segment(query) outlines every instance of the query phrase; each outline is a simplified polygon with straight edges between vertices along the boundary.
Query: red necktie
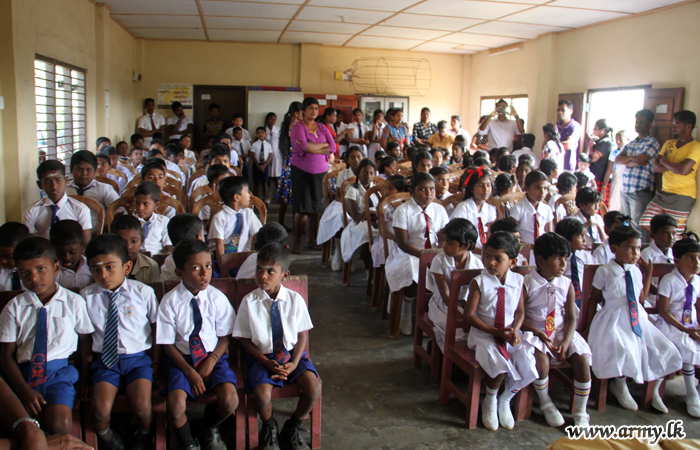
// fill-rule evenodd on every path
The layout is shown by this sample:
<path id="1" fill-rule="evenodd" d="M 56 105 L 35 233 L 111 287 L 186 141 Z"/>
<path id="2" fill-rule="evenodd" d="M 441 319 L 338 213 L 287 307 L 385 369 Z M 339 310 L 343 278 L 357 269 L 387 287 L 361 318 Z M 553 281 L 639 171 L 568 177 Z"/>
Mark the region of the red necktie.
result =
<path id="1" fill-rule="evenodd" d="M 498 287 L 498 295 L 495 320 L 494 323 L 494 328 L 501 329 L 505 328 L 505 287 Z M 510 356 L 505 342 L 499 338 L 495 338 L 499 350 L 506 360 L 509 360 Z"/>
<path id="2" fill-rule="evenodd" d="M 538 216 L 537 212 L 535 212 L 534 217 L 534 237 L 536 240 L 539 236 L 539 223 Z"/>
<path id="3" fill-rule="evenodd" d="M 422 211 L 423 216 L 424 215 L 426 223 L 425 239 L 425 243 L 424 248 L 427 249 L 431 249 L 432 247 L 430 237 L 430 226 L 429 217 L 425 211 Z"/>
<path id="4" fill-rule="evenodd" d="M 154 122 L 152 114 L 150 117 L 149 115 L 152 127 L 152 131 L 155 131 L 157 129 Z"/>
<path id="5" fill-rule="evenodd" d="M 548 305 L 548 311 L 545 323 L 545 330 L 547 337 L 551 339 L 555 331 L 556 299 L 556 289 L 552 284 L 548 284 L 546 288 L 547 297 Z"/>
<path id="6" fill-rule="evenodd" d="M 486 243 L 486 237 L 482 220 L 479 216 L 478 221 L 478 230 L 480 242 L 483 247 Z"/>

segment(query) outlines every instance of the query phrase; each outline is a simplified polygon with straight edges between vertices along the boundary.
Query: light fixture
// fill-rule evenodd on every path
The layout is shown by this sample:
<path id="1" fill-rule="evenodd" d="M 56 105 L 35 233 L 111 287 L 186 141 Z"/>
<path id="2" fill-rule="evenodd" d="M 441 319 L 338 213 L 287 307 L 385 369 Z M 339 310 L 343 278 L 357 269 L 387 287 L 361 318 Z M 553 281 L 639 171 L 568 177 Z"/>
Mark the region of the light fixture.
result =
<path id="1" fill-rule="evenodd" d="M 503 54 L 521 50 L 523 49 L 523 44 L 514 44 L 516 45 L 512 45 L 493 49 L 489 50 L 489 54 L 487 56 L 491 57 L 494 56 L 502 55 Z"/>

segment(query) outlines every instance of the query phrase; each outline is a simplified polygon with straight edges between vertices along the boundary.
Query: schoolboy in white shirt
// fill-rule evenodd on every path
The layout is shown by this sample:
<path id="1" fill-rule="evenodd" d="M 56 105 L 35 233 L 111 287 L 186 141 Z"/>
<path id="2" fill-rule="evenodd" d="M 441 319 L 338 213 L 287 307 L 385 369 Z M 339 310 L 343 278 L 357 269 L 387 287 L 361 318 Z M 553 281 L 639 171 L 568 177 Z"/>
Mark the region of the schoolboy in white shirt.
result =
<path id="1" fill-rule="evenodd" d="M 137 186 L 134 193 L 135 212 L 143 227 L 144 235 L 143 250 L 151 252 L 152 256 L 162 251 L 169 252 L 173 247 L 167 232 L 167 225 L 170 219 L 154 212 L 159 203 L 161 192 L 155 183 L 148 181 L 144 181 Z"/>
<path id="2" fill-rule="evenodd" d="M 139 119 L 138 128 L 138 132 L 143 136 L 144 142 L 144 147 L 148 148 L 155 133 L 165 134 L 165 129 L 166 121 L 163 116 L 155 112 L 155 101 L 151 98 L 147 98 L 144 102 L 144 107 L 147 113 Z"/>
<path id="3" fill-rule="evenodd" d="M 284 287 L 281 283 L 288 278 L 291 253 L 285 246 L 278 244 L 266 244 L 258 253 L 256 272 L 257 289 L 245 296 L 240 306 L 233 331 L 233 337 L 239 338 L 245 351 L 248 370 L 245 383 L 246 392 L 253 392 L 255 408 L 262 422 L 262 428 L 259 434 L 259 445 L 264 449 L 283 448 L 308 449 L 299 431 L 303 418 L 310 413 L 321 393 L 321 387 L 316 369 L 308 358 L 305 350 L 308 339 L 308 331 L 313 327 L 304 298 L 299 294 Z M 271 394 L 274 387 L 283 387 L 286 383 L 298 385 L 303 390 L 292 416 L 284 425 L 279 437 L 279 448 L 277 442 L 277 423 L 273 416 Z"/>
<path id="4" fill-rule="evenodd" d="M 187 400 L 195 400 L 209 390 L 217 396 L 216 403 L 210 403 L 205 407 L 203 424 L 204 448 L 219 450 L 225 449 L 219 426 L 235 411 L 239 401 L 236 389 L 237 379 L 229 364 L 227 352 L 236 314 L 230 302 L 222 292 L 209 285 L 212 275 L 212 259 L 208 246 L 202 241 L 194 239 L 185 239 L 176 246 L 173 253 L 177 274 L 182 281 L 177 287 L 165 294 L 159 308 L 157 324 L 157 344 L 164 345 L 168 361 L 167 407 L 169 418 L 183 449 L 200 449 L 199 445 L 192 435 L 186 413 Z"/>
<path id="5" fill-rule="evenodd" d="M 252 164 L 252 171 L 254 186 L 254 193 L 257 197 L 259 187 L 262 183 L 263 193 L 262 199 L 266 202 L 270 173 L 270 164 L 272 160 L 272 149 L 269 143 L 265 141 L 266 134 L 264 126 L 256 128 L 256 136 L 257 140 L 253 143 L 250 152 L 250 157 Z"/>
<path id="6" fill-rule="evenodd" d="M 271 243 L 287 246 L 288 238 L 288 234 L 285 228 L 277 222 L 269 222 L 261 227 L 256 236 L 255 247 L 256 252 L 249 256 L 243 263 L 239 269 L 231 269 L 230 276 L 240 279 L 250 279 L 255 278 L 255 273 L 257 262 L 257 251 L 264 246 Z"/>
<path id="7" fill-rule="evenodd" d="M 236 127 L 232 131 L 233 140 L 231 143 L 231 161 L 237 160 L 239 164 L 233 164 L 239 166 L 241 169 L 242 175 L 247 178 L 248 172 L 248 163 L 247 165 L 248 156 L 252 147 L 249 139 L 244 139 L 243 129 Z M 233 155 L 234 151 L 237 155 Z"/>
<path id="8" fill-rule="evenodd" d="M 66 193 L 70 195 L 78 195 L 93 199 L 98 202 L 103 209 L 103 213 L 106 214 L 108 209 L 113 202 L 119 199 L 119 195 L 112 186 L 95 180 L 97 165 L 97 158 L 92 152 L 85 150 L 80 150 L 71 156 L 70 168 L 73 180 L 66 188 Z M 91 210 L 91 218 L 94 229 L 97 225 L 99 219 L 96 213 Z"/>
<path id="9" fill-rule="evenodd" d="M 61 268 L 56 277 L 56 282 L 65 288 L 69 289 L 74 288 L 82 289 L 94 283 L 87 260 L 83 255 L 85 249 L 85 245 L 80 224 L 72 220 L 63 220 L 54 225 L 50 232 L 50 240 L 55 249 L 58 258 L 61 263 Z"/>
<path id="10" fill-rule="evenodd" d="M 38 185 L 46 194 L 46 198 L 36 202 L 25 211 L 23 221 L 31 233 L 48 239 L 51 226 L 61 220 L 71 219 L 79 222 L 82 227 L 85 241 L 89 241 L 91 237 L 92 224 L 89 208 L 82 203 L 69 197 L 65 192 L 66 183 L 65 166 L 57 160 L 46 160 L 37 167 Z"/>
<path id="11" fill-rule="evenodd" d="M 21 290 L 25 289 L 18 274 L 13 257 L 13 250 L 17 244 L 26 238 L 31 236 L 26 226 L 18 222 L 7 222 L 0 227 L 0 291 Z"/>
<path id="12" fill-rule="evenodd" d="M 674 242 L 677 226 L 677 221 L 671 216 L 667 214 L 658 214 L 651 219 L 650 224 L 650 236 L 652 240 L 651 244 L 641 252 L 642 258 L 653 263 L 661 263 L 663 264 L 675 262 L 671 248 Z"/>
<path id="13" fill-rule="evenodd" d="M 251 139 L 250 135 L 247 129 L 243 128 L 243 115 L 239 113 L 235 113 L 232 118 L 232 127 L 228 128 L 225 132 L 230 135 L 235 137 L 234 135 L 234 131 L 236 128 L 240 128 L 242 133 L 241 137 L 242 138 L 238 140 L 246 141 L 250 144 Z"/>
<path id="14" fill-rule="evenodd" d="M 70 435 L 72 427 L 72 410 L 76 396 L 75 385 L 79 378 L 78 370 L 68 363 L 68 357 L 81 347 L 89 346 L 89 336 L 94 330 L 87 313 L 86 304 L 83 298 L 55 283 L 55 276 L 60 266 L 50 242 L 42 237 L 30 237 L 17 244 L 13 252 L 18 272 L 27 290 L 12 300 L 0 314 L 0 342 L 2 346 L 2 357 L 0 361 L 5 376 L 30 416 L 41 420 L 43 429 L 51 434 Z M 85 364 L 80 351 L 76 363 L 78 367 Z"/>
<path id="15" fill-rule="evenodd" d="M 174 247 L 180 242 L 186 239 L 196 239 L 205 242 L 205 234 L 203 222 L 197 217 L 189 213 L 183 213 L 175 216 L 170 220 L 167 226 L 168 235 Z M 177 276 L 175 263 L 172 254 L 167 256 L 161 268 L 161 275 L 164 281 L 178 281 L 179 277 Z"/>
<path id="16" fill-rule="evenodd" d="M 125 438 L 110 427 L 111 411 L 117 393 L 121 390 L 125 392 L 129 400 L 132 415 L 136 418 L 137 431 L 130 438 L 130 449 L 150 449 L 154 440 L 151 432 L 152 416 L 151 399 L 154 359 L 150 354 L 153 348 L 153 326 L 156 321 L 158 304 L 154 290 L 145 284 L 127 278 L 133 266 L 129 260 L 126 242 L 115 234 L 106 233 L 96 237 L 86 246 L 86 255 L 95 283 L 81 291 L 81 295 L 85 298 L 90 319 L 95 329 L 92 335 L 92 349 L 93 355 L 91 367 L 80 375 L 84 384 L 90 376 L 92 389 L 92 417 L 98 437 L 111 449 L 125 448 Z"/>
<path id="17" fill-rule="evenodd" d="M 192 118 L 184 113 L 183 107 L 181 103 L 176 101 L 172 103 L 171 107 L 174 115 L 168 118 L 166 122 L 169 136 L 170 139 L 178 139 L 183 135 L 193 135 L 194 123 Z"/>

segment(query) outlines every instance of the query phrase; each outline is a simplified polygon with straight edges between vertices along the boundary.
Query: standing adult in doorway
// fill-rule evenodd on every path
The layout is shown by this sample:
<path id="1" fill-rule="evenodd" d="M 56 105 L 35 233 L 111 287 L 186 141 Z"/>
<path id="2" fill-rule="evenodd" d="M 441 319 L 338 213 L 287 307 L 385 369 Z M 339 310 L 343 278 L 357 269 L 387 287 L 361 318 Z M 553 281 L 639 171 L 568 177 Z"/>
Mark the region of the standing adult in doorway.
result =
<path id="1" fill-rule="evenodd" d="M 557 125 L 562 144 L 565 149 L 563 170 L 570 171 L 576 171 L 577 167 L 579 143 L 582 136 L 583 130 L 582 126 L 572 116 L 574 111 L 573 104 L 570 100 L 563 99 L 558 102 L 557 113 L 558 120 Z"/>
<path id="2" fill-rule="evenodd" d="M 413 139 L 414 145 L 420 144 L 429 145 L 427 141 L 434 134 L 438 132 L 436 124 L 430 122 L 431 110 L 427 107 L 423 107 L 421 110 L 421 121 L 413 125 Z"/>
<path id="3" fill-rule="evenodd" d="M 478 133 L 484 135 L 488 135 L 488 140 L 490 148 L 499 147 L 507 147 L 509 151 L 513 151 L 513 141 L 516 134 L 522 134 L 524 131 L 522 123 L 517 112 L 511 105 L 510 109 L 506 100 L 501 99 L 496 102 L 494 111 L 481 123 L 479 128 Z M 509 114 L 514 120 L 507 119 Z M 492 119 L 497 118 L 497 120 Z"/>
<path id="4" fill-rule="evenodd" d="M 324 207 L 323 188 L 323 179 L 328 170 L 328 163 L 331 156 L 336 150 L 336 144 L 328 127 L 316 121 L 318 115 L 319 105 L 318 100 L 312 97 L 307 97 L 302 104 L 304 118 L 292 127 L 290 138 L 293 150 L 293 154 L 291 160 L 292 190 L 294 214 L 294 226 L 295 242 L 291 253 L 300 254 L 302 236 L 306 227 L 308 217 L 309 223 L 307 235 L 307 248 L 314 248 L 318 221 L 318 213 L 322 212 Z"/>
<path id="5" fill-rule="evenodd" d="M 661 150 L 652 162 L 654 172 L 662 173 L 662 187 L 648 205 L 640 221 L 641 229 L 650 232 L 650 221 L 655 215 L 665 213 L 670 215 L 677 221 L 676 238 L 685 231 L 688 217 L 697 197 L 697 185 L 696 178 L 698 165 L 700 161 L 700 143 L 694 140 L 691 135 L 692 131 L 696 124 L 696 116 L 692 111 L 682 110 L 673 114 L 673 122 L 672 131 L 675 138 L 665 142 Z"/>
<path id="6" fill-rule="evenodd" d="M 591 161 L 590 170 L 595 176 L 597 191 L 600 193 L 602 201 L 609 206 L 609 184 L 612 171 L 612 166 L 608 171 L 610 155 L 614 149 L 613 136 L 613 129 L 607 125 L 606 119 L 599 119 L 595 123 L 589 147 L 589 154 Z"/>
<path id="7" fill-rule="evenodd" d="M 635 114 L 635 131 L 638 137 L 627 144 L 615 160 L 616 164 L 625 166 L 622 178 L 621 212 L 632 217 L 632 227 L 642 235 L 642 241 L 646 243 L 647 233 L 640 226 L 640 220 L 647 206 L 654 196 L 654 175 L 652 162 L 659 152 L 660 145 L 657 139 L 649 133 L 655 116 L 650 109 L 642 109 Z"/>
<path id="8" fill-rule="evenodd" d="M 144 102 L 144 107 L 146 114 L 139 119 L 138 126 L 138 132 L 144 139 L 144 148 L 149 148 L 154 134 L 156 133 L 165 134 L 166 119 L 161 115 L 155 112 L 155 102 L 153 98 L 147 98 Z"/>
<path id="9" fill-rule="evenodd" d="M 287 206 L 293 204 L 292 195 L 292 190 L 291 167 L 290 161 L 293 153 L 290 138 L 291 134 L 291 130 L 295 124 L 303 119 L 303 111 L 301 102 L 295 101 L 290 104 L 288 110 L 283 119 L 282 125 L 279 132 L 279 150 L 284 162 L 279 181 L 279 188 L 277 194 L 277 199 L 279 203 L 279 212 L 278 221 L 288 232 L 293 230 L 288 227 L 284 224 Z"/>
<path id="10" fill-rule="evenodd" d="M 400 109 L 389 109 L 386 114 L 387 126 L 383 128 L 381 143 L 382 148 L 386 149 L 388 142 L 398 142 L 400 151 L 402 153 L 405 146 L 408 145 L 408 131 L 405 125 L 402 123 L 403 119 L 403 111 Z"/>

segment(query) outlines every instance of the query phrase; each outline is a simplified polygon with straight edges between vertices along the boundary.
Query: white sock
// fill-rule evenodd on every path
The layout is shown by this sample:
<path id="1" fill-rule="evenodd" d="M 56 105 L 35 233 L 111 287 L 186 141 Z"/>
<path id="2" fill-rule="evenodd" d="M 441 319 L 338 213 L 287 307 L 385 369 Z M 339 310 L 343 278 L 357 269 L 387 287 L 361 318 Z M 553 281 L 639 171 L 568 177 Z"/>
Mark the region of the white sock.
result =
<path id="1" fill-rule="evenodd" d="M 509 405 L 511 401 L 519 391 L 520 390 L 504 390 L 503 394 L 501 394 L 500 399 L 500 400 L 506 402 L 507 402 Z"/>
<path id="2" fill-rule="evenodd" d="M 410 320 L 412 316 L 412 305 L 413 301 L 408 301 L 404 300 L 402 305 L 401 318 L 404 319 L 408 319 Z M 413 300 L 415 299 L 410 299 Z"/>
<path id="3" fill-rule="evenodd" d="M 626 381 L 626 377 L 618 377 L 620 378 L 615 378 L 613 381 L 617 386 L 620 391 L 624 394 L 625 393 L 629 394 L 629 390 Z"/>
<path id="4" fill-rule="evenodd" d="M 683 376 L 685 383 L 687 393 L 686 395 L 688 400 L 693 399 L 698 399 L 699 395 L 697 390 L 695 386 L 695 367 L 691 364 L 683 364 L 682 368 L 683 372 Z"/>
<path id="5" fill-rule="evenodd" d="M 587 402 L 590 394 L 591 388 L 591 381 L 585 382 L 579 382 L 574 379 L 575 405 L 575 413 L 586 413 L 587 407 Z"/>
<path id="6" fill-rule="evenodd" d="M 492 390 L 487 385 L 486 387 L 486 395 L 484 401 L 484 405 L 495 407 L 497 403 L 497 400 L 498 388 Z"/>
<path id="7" fill-rule="evenodd" d="M 549 377 L 548 376 L 541 380 L 536 380 L 532 383 L 538 396 L 540 403 L 540 407 L 551 402 L 551 400 L 548 394 Z"/>
<path id="8" fill-rule="evenodd" d="M 340 239 L 336 238 L 332 238 L 334 239 L 335 247 L 333 259 L 337 258 L 341 259 L 342 258 L 341 249 Z"/>
<path id="9" fill-rule="evenodd" d="M 655 379 L 654 390 L 654 395 L 659 396 L 660 396 L 659 390 L 664 380 L 664 378 L 660 378 L 656 380 Z"/>

